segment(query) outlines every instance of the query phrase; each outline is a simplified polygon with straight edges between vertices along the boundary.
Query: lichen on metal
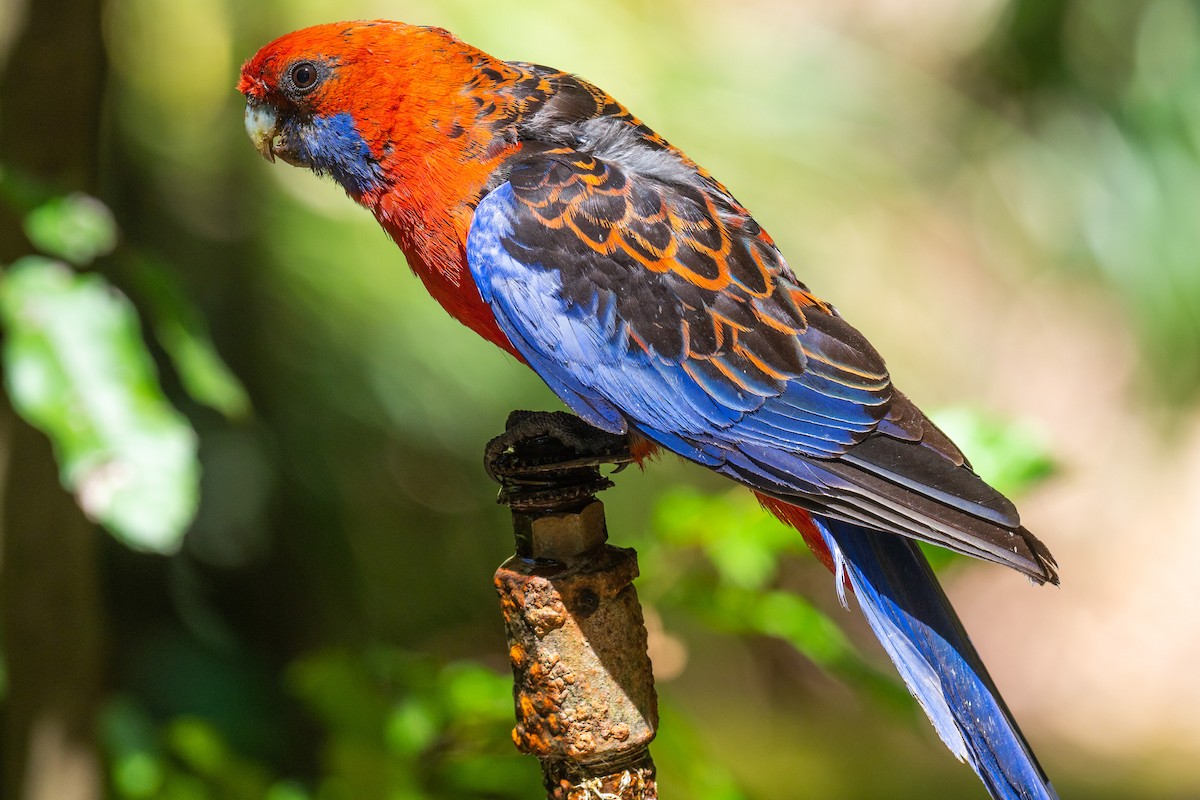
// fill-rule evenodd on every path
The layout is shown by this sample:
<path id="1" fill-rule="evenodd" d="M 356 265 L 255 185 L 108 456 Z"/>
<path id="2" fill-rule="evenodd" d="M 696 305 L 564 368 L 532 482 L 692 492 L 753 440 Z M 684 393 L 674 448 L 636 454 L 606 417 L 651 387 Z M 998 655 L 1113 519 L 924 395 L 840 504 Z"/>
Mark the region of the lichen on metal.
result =
<path id="1" fill-rule="evenodd" d="M 515 680 L 514 696 L 519 717 L 513 738 L 520 749 L 543 758 L 588 759 L 647 743 L 653 738 L 657 715 L 644 623 L 632 581 L 637 573 L 635 554 L 630 550 L 603 545 L 575 563 L 549 563 L 513 556 L 495 575 L 506 621 Z"/>

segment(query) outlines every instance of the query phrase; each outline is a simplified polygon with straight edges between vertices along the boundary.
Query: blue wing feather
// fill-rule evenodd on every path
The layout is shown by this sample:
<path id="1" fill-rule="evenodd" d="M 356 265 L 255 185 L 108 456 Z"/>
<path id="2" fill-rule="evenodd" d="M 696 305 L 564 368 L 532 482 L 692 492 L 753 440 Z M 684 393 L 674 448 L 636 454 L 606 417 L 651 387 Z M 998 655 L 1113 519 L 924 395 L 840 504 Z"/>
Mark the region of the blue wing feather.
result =
<path id="1" fill-rule="evenodd" d="M 1011 504 L 969 470 L 954 445 L 938 433 L 936 448 L 923 446 L 932 425 L 892 387 L 881 360 L 863 336 L 800 288 L 776 252 L 757 238 L 735 240 L 713 208 L 697 210 L 698 197 L 613 168 L 579 153 L 567 157 L 534 156 L 513 167 L 510 179 L 480 201 L 467 239 L 467 259 L 474 280 L 501 328 L 528 362 L 572 409 L 595 426 L 618 433 L 631 427 L 667 448 L 782 500 L 1012 566 L 1040 581 L 1055 580 L 1052 557 L 1020 524 Z M 724 273 L 676 275 L 670 262 L 647 266 L 620 249 L 616 225 L 628 225 L 629 208 L 613 200 L 634 186 L 659 193 L 675 212 L 686 205 L 688 219 L 706 217 L 709 241 L 725 238 L 727 270 L 746 270 L 737 255 L 773 253 L 768 294 L 749 298 L 720 280 Z M 608 235 L 602 250 L 575 231 L 576 216 Z M 688 252 L 690 231 L 667 227 L 666 234 L 678 253 Z M 552 226 L 539 210 L 542 201 L 560 208 Z M 903 439 L 877 432 L 887 418 Z M 593 187 L 596 176 L 605 176 L 611 187 Z M 593 194 L 605 197 L 602 206 L 589 207 Z M 575 197 L 575 212 L 561 197 Z"/>
<path id="2" fill-rule="evenodd" d="M 511 186 L 505 184 L 491 193 L 478 206 L 467 244 L 468 263 L 483 297 L 494 309 L 498 324 L 539 375 L 568 391 L 561 399 L 584 417 L 594 416 L 596 407 L 620 409 L 625 417 L 637 420 L 648 430 L 677 435 L 700 435 L 731 423 L 738 413 L 720 404 L 679 366 L 651 353 L 630 348 L 619 326 L 603 324 L 583 308 L 563 298 L 560 273 L 518 261 L 504 247 L 501 241 L 513 231 L 509 216 L 515 210 Z"/>
<path id="3" fill-rule="evenodd" d="M 831 380 L 813 370 L 792 380 L 774 397 L 734 392 L 729 383 L 702 378 L 686 364 L 630 345 L 628 329 L 613 318 L 615 305 L 599 298 L 587 308 L 564 298 L 561 273 L 519 260 L 502 243 L 513 233 L 512 217 L 518 210 L 511 186 L 505 183 L 479 203 L 467 243 L 468 262 L 483 298 L 494 308 L 498 324 L 526 359 L 572 409 L 594 424 L 611 431 L 619 427 L 612 409 L 619 409 L 646 434 L 673 449 L 686 438 L 685 451 L 735 447 L 747 438 L 817 456 L 842 452 L 873 427 L 880 414 L 869 410 L 878 398 Z M 712 456 L 699 459 L 711 465 Z"/>
<path id="4" fill-rule="evenodd" d="M 1019 729 L 915 542 L 870 531 L 855 525 L 814 515 L 814 520 L 833 556 L 839 575 L 847 577 L 862 611 L 910 690 L 927 713 L 942 740 L 959 759 L 969 762 L 994 797 L 1004 800 L 1056 800 L 1057 796 Z"/>

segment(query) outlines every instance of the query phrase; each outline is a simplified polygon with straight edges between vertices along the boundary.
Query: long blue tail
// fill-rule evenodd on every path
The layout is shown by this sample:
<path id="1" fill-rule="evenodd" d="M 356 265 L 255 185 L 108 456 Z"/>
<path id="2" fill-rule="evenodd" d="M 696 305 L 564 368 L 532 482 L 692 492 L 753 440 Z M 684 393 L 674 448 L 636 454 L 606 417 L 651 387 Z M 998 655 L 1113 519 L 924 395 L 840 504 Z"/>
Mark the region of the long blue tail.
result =
<path id="1" fill-rule="evenodd" d="M 840 593 L 847 579 L 866 618 L 912 692 L 926 712 L 942 740 L 957 757 L 970 763 L 993 797 L 999 800 L 1058 800 L 1056 794 L 996 688 L 926 560 L 914 540 L 867 530 L 852 524 L 813 515 L 814 520 L 833 556 Z"/>

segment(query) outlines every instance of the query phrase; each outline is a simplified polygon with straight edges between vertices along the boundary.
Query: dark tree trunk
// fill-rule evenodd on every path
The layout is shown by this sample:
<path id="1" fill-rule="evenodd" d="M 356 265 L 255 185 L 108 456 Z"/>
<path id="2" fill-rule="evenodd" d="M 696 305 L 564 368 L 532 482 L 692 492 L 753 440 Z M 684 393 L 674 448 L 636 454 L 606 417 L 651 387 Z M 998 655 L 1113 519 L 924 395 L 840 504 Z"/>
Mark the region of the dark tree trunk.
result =
<path id="1" fill-rule="evenodd" d="M 1 796 L 15 800 L 91 800 L 103 797 L 103 779 L 96 739 L 96 713 L 103 685 L 105 634 L 97 565 L 98 533 L 61 486 L 47 439 L 17 418 L 6 400 L 0 404 L 0 614 L 7 685 L 3 703 Z M 98 180 L 99 118 L 106 63 L 100 35 L 101 0 L 40 0 L 25 3 L 22 28 L 17 34 L 0 78 L 0 159 L 6 167 L 48 182 L 52 189 L 94 191 Z M 29 251 L 15 215 L 0 212 L 0 259 L 5 263 Z"/>

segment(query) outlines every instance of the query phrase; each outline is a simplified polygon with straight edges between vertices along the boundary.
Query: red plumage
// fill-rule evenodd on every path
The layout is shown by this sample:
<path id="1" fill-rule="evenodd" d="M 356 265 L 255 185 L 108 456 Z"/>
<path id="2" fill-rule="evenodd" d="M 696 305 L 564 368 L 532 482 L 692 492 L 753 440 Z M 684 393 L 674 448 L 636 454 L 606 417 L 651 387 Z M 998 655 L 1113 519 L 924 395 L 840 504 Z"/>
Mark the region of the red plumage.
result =
<path id="1" fill-rule="evenodd" d="M 465 243 L 474 207 L 496 169 L 519 145 L 499 139 L 478 123 L 481 108 L 493 103 L 496 115 L 504 115 L 512 101 L 498 95 L 464 92 L 482 62 L 494 62 L 499 70 L 504 64 L 442 30 L 381 21 L 373 23 L 339 23 L 312 27 L 280 38 L 265 46 L 243 67 L 238 90 L 258 102 L 284 102 L 280 88 L 286 70 L 299 59 L 319 56 L 338 60 L 339 67 L 305 111 L 317 115 L 355 108 L 355 124 L 387 178 L 386 188 L 354 198 L 371 211 L 403 251 L 410 266 L 445 310 L 477 333 L 520 359 L 470 280 L 465 257 Z M 381 55 L 389 63 L 413 68 L 380 70 L 371 67 Z M 371 52 L 372 60 L 359 57 Z"/>

